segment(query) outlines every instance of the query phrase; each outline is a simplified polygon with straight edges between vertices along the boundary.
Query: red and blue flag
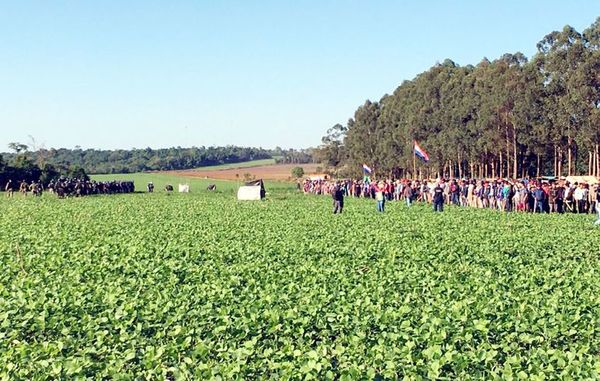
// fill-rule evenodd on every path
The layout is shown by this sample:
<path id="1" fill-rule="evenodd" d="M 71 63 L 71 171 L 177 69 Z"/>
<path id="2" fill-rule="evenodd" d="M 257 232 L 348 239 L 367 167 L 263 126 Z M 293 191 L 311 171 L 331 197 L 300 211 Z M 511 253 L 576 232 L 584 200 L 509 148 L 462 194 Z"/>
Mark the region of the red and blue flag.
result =
<path id="1" fill-rule="evenodd" d="M 427 153 L 420 147 L 416 141 L 414 141 L 414 151 L 415 155 L 424 161 L 427 162 L 429 161 L 429 157 Z"/>

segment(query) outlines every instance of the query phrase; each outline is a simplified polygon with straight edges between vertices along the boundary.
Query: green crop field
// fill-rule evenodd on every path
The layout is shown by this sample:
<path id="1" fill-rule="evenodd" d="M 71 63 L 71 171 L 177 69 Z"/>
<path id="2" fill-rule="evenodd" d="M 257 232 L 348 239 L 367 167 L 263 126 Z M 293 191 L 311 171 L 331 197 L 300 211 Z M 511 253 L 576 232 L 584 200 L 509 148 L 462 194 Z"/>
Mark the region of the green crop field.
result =
<path id="1" fill-rule="evenodd" d="M 219 192 L 208 193 L 200 180 L 190 194 L 135 194 L 59 200 L 48 194 L 40 199 L 17 197 L 0 201 L 0 380 L 96 379 L 264 380 L 499 379 L 595 379 L 600 377 L 600 231 L 592 227 L 592 216 L 503 214 L 485 210 L 449 208 L 442 214 L 434 214 L 429 207 L 389 204 L 385 214 L 376 214 L 374 201 L 348 199 L 344 215 L 332 215 L 329 197 L 304 196 L 280 185 L 266 201 L 241 203 L 233 198 L 233 185 Z M 140 186 L 151 177 L 158 184 L 169 179 L 152 175 L 134 175 Z"/>
<path id="2" fill-rule="evenodd" d="M 118 174 L 96 175 L 91 176 L 93 180 L 102 181 L 121 180 L 134 181 L 137 191 L 145 192 L 148 182 L 153 182 L 155 186 L 155 192 L 161 193 L 167 183 L 174 186 L 177 192 L 177 184 L 189 184 L 191 193 L 207 195 L 206 189 L 209 184 L 215 184 L 217 188 L 215 193 L 225 193 L 232 195 L 237 190 L 238 186 L 242 184 L 243 180 L 237 182 L 233 181 L 209 179 L 205 179 L 194 177 L 185 177 L 164 173 L 137 173 L 133 174 Z M 274 192 L 275 197 L 281 192 L 295 189 L 295 184 L 282 182 L 270 181 L 266 181 L 265 186 L 268 192 Z"/>

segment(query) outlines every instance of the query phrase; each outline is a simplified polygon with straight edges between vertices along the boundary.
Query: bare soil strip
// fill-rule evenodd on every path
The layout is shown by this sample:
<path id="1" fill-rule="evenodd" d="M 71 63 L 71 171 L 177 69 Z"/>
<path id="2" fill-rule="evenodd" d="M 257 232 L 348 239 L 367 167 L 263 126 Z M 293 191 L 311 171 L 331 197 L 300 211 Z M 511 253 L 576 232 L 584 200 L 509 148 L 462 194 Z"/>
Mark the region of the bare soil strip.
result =
<path id="1" fill-rule="evenodd" d="M 243 180 L 249 178 L 271 180 L 291 180 L 291 170 L 295 167 L 302 167 L 306 175 L 314 174 L 319 164 L 278 164 L 276 165 L 270 165 L 254 167 L 214 170 L 192 170 L 170 171 L 162 172 L 174 175 L 186 177 L 215 179 L 224 180 Z"/>

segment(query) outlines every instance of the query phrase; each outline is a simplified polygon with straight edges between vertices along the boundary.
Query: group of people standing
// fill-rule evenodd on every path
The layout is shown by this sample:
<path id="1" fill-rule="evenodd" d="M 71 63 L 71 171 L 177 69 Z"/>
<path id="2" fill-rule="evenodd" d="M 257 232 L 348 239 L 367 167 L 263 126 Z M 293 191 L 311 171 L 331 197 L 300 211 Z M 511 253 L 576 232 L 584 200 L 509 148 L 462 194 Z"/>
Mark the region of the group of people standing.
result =
<path id="1" fill-rule="evenodd" d="M 516 181 L 502 179 L 482 180 L 473 179 L 424 181 L 403 179 L 404 180 L 383 180 L 376 182 L 361 180 L 344 180 L 338 181 L 316 180 L 306 180 L 302 187 L 304 193 L 319 194 L 332 194 L 336 207 L 333 212 L 339 213 L 343 207 L 343 197 L 363 197 L 375 199 L 378 212 L 384 212 L 386 201 L 401 200 L 410 206 L 415 202 L 424 202 L 431 203 L 436 211 L 443 211 L 444 203 L 458 206 L 494 209 L 498 210 L 540 213 L 599 213 L 599 225 L 600 223 L 600 188 L 598 184 L 592 185 L 584 183 L 570 183 L 564 180 L 549 181 L 525 179 Z"/>
<path id="2" fill-rule="evenodd" d="M 4 189 L 7 197 L 13 197 L 15 191 L 17 190 L 25 196 L 30 193 L 35 196 L 41 196 L 44 190 L 48 190 L 51 193 L 56 194 L 59 198 L 72 197 L 78 197 L 97 194 L 131 193 L 135 191 L 134 181 L 100 181 L 61 177 L 55 180 L 51 180 L 45 189 L 40 180 L 34 181 L 29 184 L 24 180 L 20 182 L 18 186 L 9 179 Z"/>
<path id="3" fill-rule="evenodd" d="M 377 211 L 383 213 L 385 210 L 386 201 L 398 200 L 403 199 L 409 208 L 414 201 L 423 201 L 419 194 L 411 185 L 400 188 L 395 188 L 396 192 L 391 192 L 394 188 L 389 182 L 383 181 L 370 184 L 368 188 L 362 193 L 363 197 L 368 197 L 376 200 Z M 348 182 L 342 181 L 326 183 L 322 183 L 320 193 L 331 194 L 334 201 L 334 214 L 342 213 L 343 207 L 343 201 L 345 196 L 361 197 L 360 194 L 354 193 L 361 188 L 351 187 L 355 192 L 350 192 L 348 186 Z M 442 213 L 445 200 L 444 195 L 444 191 L 440 183 L 439 183 L 431 189 L 431 201 L 434 211 Z M 305 193 L 310 193 L 310 191 L 305 191 Z"/>
<path id="4" fill-rule="evenodd" d="M 43 191 L 43 187 L 40 180 L 29 183 L 24 180 L 17 185 L 9 179 L 4 189 L 8 198 L 13 197 L 16 189 L 18 192 L 25 196 L 29 193 L 33 195 L 38 197 L 42 195 Z"/>

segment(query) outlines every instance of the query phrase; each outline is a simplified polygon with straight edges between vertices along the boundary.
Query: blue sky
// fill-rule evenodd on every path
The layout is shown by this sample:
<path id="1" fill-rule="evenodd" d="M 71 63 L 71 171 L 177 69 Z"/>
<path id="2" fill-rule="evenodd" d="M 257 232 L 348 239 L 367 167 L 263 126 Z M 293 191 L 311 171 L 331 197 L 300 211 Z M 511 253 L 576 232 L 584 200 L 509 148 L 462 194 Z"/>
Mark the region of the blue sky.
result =
<path id="1" fill-rule="evenodd" d="M 569 24 L 581 32 L 600 15 L 600 2 L 591 0 L 449 1 L 72 1 L 0 1 L 0 151 L 7 151 L 8 142 L 31 143 L 31 135 L 39 146 L 52 147 L 114 148 L 227 145 L 297 148 L 318 145 L 326 130 L 337 122 L 345 124 L 360 104 L 392 92 L 399 84 L 448 57 L 462 65 L 478 63 L 484 56 L 493 59 L 504 53 L 520 51 L 531 57 L 539 40 L 548 33 Z"/>

